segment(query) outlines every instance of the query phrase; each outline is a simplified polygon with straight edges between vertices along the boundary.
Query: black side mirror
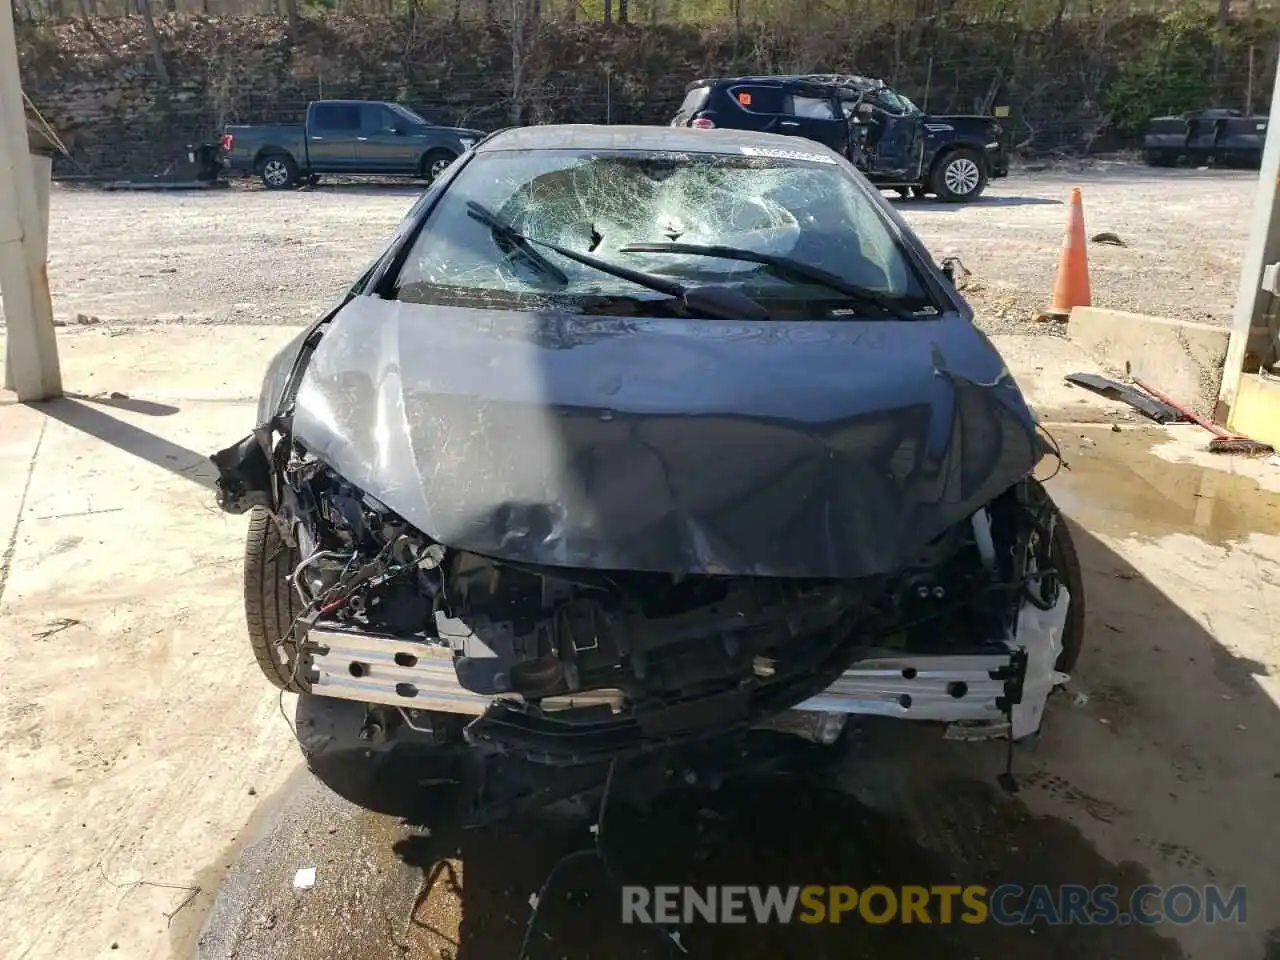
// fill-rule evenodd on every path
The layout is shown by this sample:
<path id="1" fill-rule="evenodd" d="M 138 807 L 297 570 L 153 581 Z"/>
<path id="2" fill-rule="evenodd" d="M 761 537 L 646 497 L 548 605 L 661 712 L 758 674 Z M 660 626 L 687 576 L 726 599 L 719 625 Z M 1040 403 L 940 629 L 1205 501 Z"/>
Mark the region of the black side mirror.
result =
<path id="1" fill-rule="evenodd" d="M 388 129 L 391 134 L 397 136 L 403 135 L 404 129 L 402 125 L 398 123 L 393 123 Z"/>

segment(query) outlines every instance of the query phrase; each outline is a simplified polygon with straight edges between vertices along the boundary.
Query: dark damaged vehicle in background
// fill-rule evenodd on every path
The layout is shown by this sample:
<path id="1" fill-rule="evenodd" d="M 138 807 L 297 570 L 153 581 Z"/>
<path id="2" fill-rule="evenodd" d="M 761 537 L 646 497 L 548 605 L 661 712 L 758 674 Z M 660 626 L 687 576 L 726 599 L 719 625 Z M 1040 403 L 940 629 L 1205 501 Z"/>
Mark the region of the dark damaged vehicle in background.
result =
<path id="1" fill-rule="evenodd" d="M 481 756 L 558 770 L 632 758 L 771 726 L 831 743 L 850 714 L 955 723 L 1018 739 L 1037 732 L 1048 693 L 1073 668 L 1083 633 L 1081 578 L 1068 527 L 1032 471 L 1052 451 L 994 346 L 972 323 L 971 311 L 899 216 L 844 158 L 823 147 L 765 134 L 644 127 L 542 126 L 496 133 L 459 159 L 412 207 L 381 254 L 343 299 L 270 362 L 252 434 L 214 456 L 222 509 L 250 514 L 244 596 L 252 648 L 267 678 L 286 690 L 359 704 L 366 738 L 382 742 L 425 736 Z"/>
<path id="2" fill-rule="evenodd" d="M 903 195 L 932 195 L 945 202 L 972 202 L 981 196 L 990 180 L 1008 176 L 1007 135 L 996 117 L 977 115 L 930 115 L 881 80 L 854 75 L 814 74 L 701 79 L 690 83 L 671 125 L 705 130 L 725 128 L 783 134 L 819 142 L 848 157 L 877 187 L 896 190 Z"/>

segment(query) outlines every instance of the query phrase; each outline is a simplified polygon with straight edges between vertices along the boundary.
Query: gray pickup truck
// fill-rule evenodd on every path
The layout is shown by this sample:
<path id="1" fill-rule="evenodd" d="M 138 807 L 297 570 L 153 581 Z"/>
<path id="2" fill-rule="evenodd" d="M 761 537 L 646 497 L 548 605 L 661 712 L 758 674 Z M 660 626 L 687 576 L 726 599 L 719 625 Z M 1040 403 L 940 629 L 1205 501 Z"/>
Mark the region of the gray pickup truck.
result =
<path id="1" fill-rule="evenodd" d="M 346 175 L 408 176 L 430 181 L 486 134 L 482 131 L 434 125 L 401 104 L 382 101 L 323 100 L 309 103 L 304 123 L 234 125 L 225 127 L 221 139 L 221 159 L 224 170 L 245 175 L 258 175 L 268 189 L 285 189 L 303 182 L 315 182 L 321 174 Z"/>

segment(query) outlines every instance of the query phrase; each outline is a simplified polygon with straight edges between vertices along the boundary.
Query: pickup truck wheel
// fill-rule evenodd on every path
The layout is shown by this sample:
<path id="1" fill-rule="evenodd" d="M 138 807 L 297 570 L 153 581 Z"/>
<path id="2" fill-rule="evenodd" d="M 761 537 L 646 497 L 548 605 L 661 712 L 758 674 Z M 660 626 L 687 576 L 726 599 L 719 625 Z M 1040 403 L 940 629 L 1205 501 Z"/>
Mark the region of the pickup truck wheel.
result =
<path id="1" fill-rule="evenodd" d="M 299 561 L 296 548 L 288 546 L 282 539 L 275 520 L 266 509 L 257 506 L 251 513 L 246 542 L 243 591 L 248 636 L 258 666 L 270 682 L 283 690 L 300 693 L 310 692 L 310 685 L 305 676 L 305 662 L 298 663 L 298 639 L 294 630 L 294 621 L 302 612 L 302 602 L 288 579 Z"/>
<path id="2" fill-rule="evenodd" d="M 259 175 L 264 185 L 269 189 L 285 189 L 291 186 L 297 181 L 298 173 L 298 167 L 292 157 L 284 154 L 272 154 L 263 158 L 260 162 L 258 168 Z"/>
<path id="3" fill-rule="evenodd" d="M 1178 158 L 1178 154 L 1172 151 L 1154 150 L 1144 151 L 1143 158 L 1147 166 L 1164 167 L 1172 167 L 1177 165 Z"/>
<path id="4" fill-rule="evenodd" d="M 932 191 L 941 201 L 954 203 L 974 201 L 979 197 L 985 188 L 988 175 L 984 158 L 973 150 L 961 149 L 947 154 L 935 166 L 930 179 Z"/>
<path id="5" fill-rule="evenodd" d="M 419 171 L 420 177 L 428 183 L 432 182 L 457 158 L 456 154 L 446 149 L 436 149 L 425 154 L 421 161 Z"/>

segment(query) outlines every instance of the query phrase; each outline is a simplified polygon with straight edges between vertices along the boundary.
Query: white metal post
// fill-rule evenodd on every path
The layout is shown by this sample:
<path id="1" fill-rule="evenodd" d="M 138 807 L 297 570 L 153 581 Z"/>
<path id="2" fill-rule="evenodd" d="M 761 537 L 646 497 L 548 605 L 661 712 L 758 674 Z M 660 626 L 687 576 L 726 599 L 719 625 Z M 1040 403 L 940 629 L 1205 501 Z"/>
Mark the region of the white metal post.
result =
<path id="1" fill-rule="evenodd" d="M 1244 254 L 1230 340 L 1224 367 L 1215 419 L 1224 424 L 1238 392 L 1247 352 L 1270 333 L 1262 322 L 1271 295 L 1262 290 L 1263 272 L 1267 265 L 1280 261 L 1280 63 L 1278 66 L 1254 207 L 1250 237 Z"/>
<path id="2" fill-rule="evenodd" d="M 41 236 L 34 241 L 33 245 L 39 262 L 47 264 L 47 251 L 52 158 L 41 154 L 30 154 L 33 177 L 33 183 L 39 215 L 39 225 L 43 228 Z M 7 336 L 4 364 L 3 389 L 14 390 L 13 373 L 15 365 L 13 358 L 13 339 Z"/>
<path id="3" fill-rule="evenodd" d="M 33 170 L 37 165 L 43 173 L 48 167 L 31 163 L 10 0 L 0 0 L 0 292 L 3 296 L 6 324 L 5 384 L 15 390 L 21 403 L 62 396 L 62 386 L 45 259 L 47 242 L 47 205 L 42 219 Z"/>

